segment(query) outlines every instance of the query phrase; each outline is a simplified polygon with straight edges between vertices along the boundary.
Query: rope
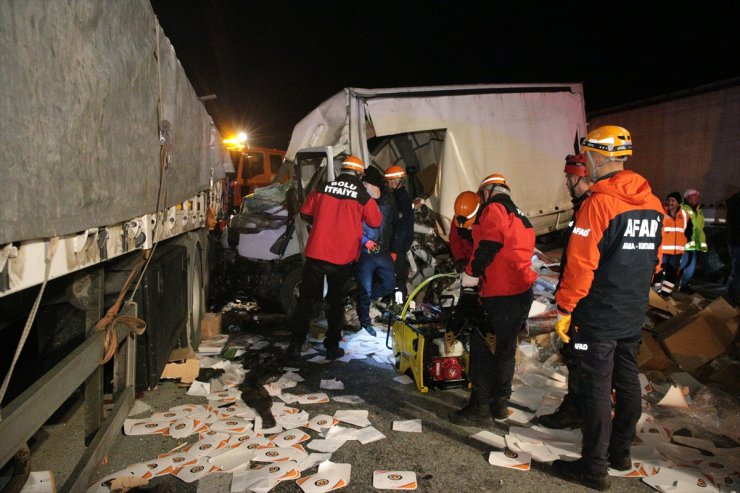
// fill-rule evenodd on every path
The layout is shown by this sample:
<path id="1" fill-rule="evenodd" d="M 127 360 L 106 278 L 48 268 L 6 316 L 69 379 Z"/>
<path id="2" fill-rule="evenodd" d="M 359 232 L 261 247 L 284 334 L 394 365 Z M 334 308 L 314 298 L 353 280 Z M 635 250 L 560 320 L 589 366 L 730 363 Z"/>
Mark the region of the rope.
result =
<path id="1" fill-rule="evenodd" d="M 116 333 L 115 327 L 117 323 L 122 323 L 128 326 L 130 331 L 138 335 L 142 335 L 146 328 L 146 323 L 142 320 L 134 316 L 118 315 L 125 295 L 134 279 L 141 270 L 145 263 L 140 261 L 133 268 L 120 291 L 115 303 L 110 307 L 105 316 L 98 321 L 95 327 L 95 331 L 106 330 L 104 345 L 104 356 L 100 363 L 102 365 L 108 362 L 115 354 L 118 348 L 118 339 Z"/>
<path id="2" fill-rule="evenodd" d="M 45 246 L 46 251 L 45 262 L 45 269 L 44 280 L 39 292 L 35 300 L 28 318 L 25 325 L 10 367 L 4 379 L 0 392 L 0 406 L 4 397 L 9 385 L 10 379 L 29 334 L 34 321 L 49 278 L 51 267 L 51 261 L 54 255 L 60 238 L 52 238 Z"/>

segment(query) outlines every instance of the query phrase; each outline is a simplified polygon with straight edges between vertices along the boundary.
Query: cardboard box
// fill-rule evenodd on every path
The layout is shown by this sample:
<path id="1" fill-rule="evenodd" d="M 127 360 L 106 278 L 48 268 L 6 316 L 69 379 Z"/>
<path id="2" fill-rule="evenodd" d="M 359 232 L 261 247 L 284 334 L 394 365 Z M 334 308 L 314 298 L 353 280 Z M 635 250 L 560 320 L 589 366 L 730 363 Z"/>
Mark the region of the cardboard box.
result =
<path id="1" fill-rule="evenodd" d="M 663 335 L 661 342 L 676 363 L 685 371 L 692 371 L 709 362 L 726 352 L 728 348 L 716 334 L 705 317 L 700 314 L 688 317 L 677 317 L 666 322 L 673 326 L 669 332 L 661 331 Z"/>
<path id="2" fill-rule="evenodd" d="M 645 370 L 663 370 L 669 367 L 672 363 L 670 359 L 659 343 L 649 331 L 642 330 L 642 343 L 639 350 L 638 357 L 638 367 Z"/>
<path id="3" fill-rule="evenodd" d="M 709 304 L 705 309 L 701 311 L 701 315 L 706 319 L 716 337 L 722 341 L 726 348 L 730 348 L 736 339 L 738 331 L 738 317 L 739 311 L 731 306 L 723 297 L 718 297 Z"/>
<path id="4" fill-rule="evenodd" d="M 221 313 L 205 313 L 201 320 L 201 340 L 205 340 L 213 337 L 217 335 L 221 334 Z"/>
<path id="5" fill-rule="evenodd" d="M 188 348 L 181 348 L 173 350 L 160 377 L 162 379 L 172 379 L 179 380 L 183 383 L 192 383 L 199 373 L 200 363 L 192 349 Z"/>

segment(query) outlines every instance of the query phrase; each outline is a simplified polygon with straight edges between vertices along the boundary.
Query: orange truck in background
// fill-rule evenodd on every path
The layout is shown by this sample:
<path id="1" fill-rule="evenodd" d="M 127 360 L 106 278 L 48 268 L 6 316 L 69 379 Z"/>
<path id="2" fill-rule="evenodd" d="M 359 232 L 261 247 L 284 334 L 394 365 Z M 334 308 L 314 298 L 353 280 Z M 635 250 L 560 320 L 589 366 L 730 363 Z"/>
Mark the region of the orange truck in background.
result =
<path id="1" fill-rule="evenodd" d="M 286 151 L 262 147 L 250 147 L 240 151 L 236 150 L 231 151 L 232 159 L 234 163 L 235 174 L 230 183 L 230 189 L 232 197 L 229 201 L 233 209 L 239 210 L 243 197 L 253 192 L 255 188 L 261 187 L 271 184 L 284 159 Z"/>

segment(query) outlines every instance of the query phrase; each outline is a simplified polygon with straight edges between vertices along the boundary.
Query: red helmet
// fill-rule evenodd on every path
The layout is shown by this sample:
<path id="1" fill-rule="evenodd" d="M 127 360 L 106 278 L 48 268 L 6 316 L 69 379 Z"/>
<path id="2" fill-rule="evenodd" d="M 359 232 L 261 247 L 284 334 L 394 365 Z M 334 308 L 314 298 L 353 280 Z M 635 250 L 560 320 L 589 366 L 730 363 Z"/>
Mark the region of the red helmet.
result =
<path id="1" fill-rule="evenodd" d="M 406 177 L 406 173 L 401 166 L 394 165 L 385 170 L 384 176 L 385 180 L 390 180 L 402 178 Z"/>
<path id="2" fill-rule="evenodd" d="M 348 155 L 342 163 L 342 170 L 350 170 L 357 171 L 363 174 L 365 173 L 365 166 L 363 162 L 357 157 L 353 155 Z"/>
<path id="3" fill-rule="evenodd" d="M 576 155 L 569 155 L 565 157 L 566 165 L 565 163 L 564 173 L 581 177 L 585 177 L 589 175 L 586 166 L 586 158 L 585 154 L 581 153 Z"/>
<path id="4" fill-rule="evenodd" d="M 464 191 L 458 195 L 455 201 L 454 206 L 455 217 L 454 220 L 458 227 L 465 228 L 470 228 L 473 224 L 480 206 L 480 198 L 478 194 L 471 191 Z"/>

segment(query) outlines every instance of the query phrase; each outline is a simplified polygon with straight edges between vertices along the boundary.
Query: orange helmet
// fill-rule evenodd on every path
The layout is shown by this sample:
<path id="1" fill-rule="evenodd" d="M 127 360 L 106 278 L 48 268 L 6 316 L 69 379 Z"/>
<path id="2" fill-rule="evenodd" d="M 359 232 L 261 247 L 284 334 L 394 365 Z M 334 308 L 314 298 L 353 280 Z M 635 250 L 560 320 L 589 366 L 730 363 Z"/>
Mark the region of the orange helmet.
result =
<path id="1" fill-rule="evenodd" d="M 464 191 L 457 196 L 454 205 L 454 211 L 455 215 L 454 220 L 458 227 L 469 229 L 473 224 L 480 206 L 480 198 L 477 193 L 470 191 Z"/>
<path id="2" fill-rule="evenodd" d="M 385 180 L 390 180 L 402 178 L 406 177 L 406 173 L 401 166 L 394 165 L 389 167 L 385 172 L 384 176 Z"/>
<path id="3" fill-rule="evenodd" d="M 480 184 L 478 190 L 479 192 L 490 187 L 501 186 L 505 187 L 507 190 L 511 190 L 504 176 L 497 173 L 493 173 L 485 178 Z"/>
<path id="4" fill-rule="evenodd" d="M 629 131 L 622 127 L 613 125 L 608 125 L 597 128 L 590 132 L 581 142 L 582 149 L 598 153 L 608 157 L 624 157 L 632 155 L 632 140 Z"/>
<path id="5" fill-rule="evenodd" d="M 585 177 L 589 175 L 586 166 L 586 158 L 585 154 L 581 153 L 576 155 L 569 155 L 565 157 L 566 162 L 564 170 L 564 173 L 581 177 Z"/>
<path id="6" fill-rule="evenodd" d="M 365 166 L 363 162 L 357 157 L 353 155 L 348 155 L 342 163 L 342 170 L 350 170 L 357 171 L 363 174 L 365 173 Z"/>

